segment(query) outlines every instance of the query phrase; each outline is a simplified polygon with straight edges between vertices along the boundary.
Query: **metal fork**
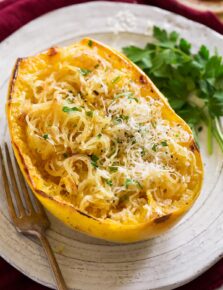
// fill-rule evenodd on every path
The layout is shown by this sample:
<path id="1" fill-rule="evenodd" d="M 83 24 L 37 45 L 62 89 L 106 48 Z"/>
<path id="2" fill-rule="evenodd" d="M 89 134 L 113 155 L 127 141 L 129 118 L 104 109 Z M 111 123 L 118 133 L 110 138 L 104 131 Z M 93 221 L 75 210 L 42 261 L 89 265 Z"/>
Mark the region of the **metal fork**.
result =
<path id="1" fill-rule="evenodd" d="M 6 163 L 4 161 L 3 154 L 0 146 L 0 160 L 2 171 L 2 173 L 5 190 L 9 213 L 17 231 L 24 234 L 28 234 L 37 237 L 40 241 L 44 249 L 53 273 L 55 281 L 57 285 L 57 289 L 62 290 L 67 290 L 65 282 L 60 270 L 57 262 L 54 255 L 51 247 L 45 235 L 45 230 L 50 227 L 50 223 L 42 206 L 36 198 L 35 200 L 36 208 L 31 199 L 23 177 L 16 162 L 17 171 L 21 187 L 22 193 L 20 191 L 16 179 L 13 167 L 12 160 L 10 156 L 8 147 L 5 142 Z M 6 164 L 8 164 L 8 168 L 10 179 L 12 182 L 12 190 L 10 190 L 9 182 L 6 171 Z M 25 200 L 26 208 L 24 207 L 23 200 Z M 13 198 L 14 197 L 15 204 L 14 206 Z M 16 207 L 19 210 L 16 213 Z M 23 199 L 21 198 L 23 193 Z"/>

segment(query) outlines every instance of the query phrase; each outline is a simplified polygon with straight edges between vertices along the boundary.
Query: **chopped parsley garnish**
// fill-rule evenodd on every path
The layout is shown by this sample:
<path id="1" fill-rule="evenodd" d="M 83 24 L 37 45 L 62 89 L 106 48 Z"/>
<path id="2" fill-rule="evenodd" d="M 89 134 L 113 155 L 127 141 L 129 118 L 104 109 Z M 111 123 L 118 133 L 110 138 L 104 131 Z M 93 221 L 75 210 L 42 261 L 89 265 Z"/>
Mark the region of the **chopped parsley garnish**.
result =
<path id="1" fill-rule="evenodd" d="M 62 111 L 68 113 L 78 111 L 79 111 L 80 113 L 81 109 L 77 107 L 70 107 L 64 106 L 62 109 Z"/>
<path id="2" fill-rule="evenodd" d="M 118 82 L 119 81 L 121 77 L 120 76 L 116 76 L 118 77 L 115 77 L 112 81 L 113 84 Z"/>
<path id="3" fill-rule="evenodd" d="M 135 182 L 140 189 L 143 189 L 143 187 L 140 183 L 139 181 L 135 181 Z"/>
<path id="4" fill-rule="evenodd" d="M 135 183 L 134 180 L 133 180 L 129 178 L 128 177 L 125 181 L 125 187 L 128 188 L 129 186 L 130 185 Z"/>
<path id="5" fill-rule="evenodd" d="M 69 97 L 66 99 L 69 104 L 70 102 L 70 104 L 74 102 L 74 100 L 70 97 Z"/>
<path id="6" fill-rule="evenodd" d="M 112 186 L 113 185 L 112 180 L 106 179 L 104 179 L 107 185 Z"/>
<path id="7" fill-rule="evenodd" d="M 161 144 L 163 147 L 168 146 L 167 141 L 162 141 Z"/>
<path id="8" fill-rule="evenodd" d="M 137 98 L 133 97 L 129 97 L 127 98 L 131 101 L 134 100 L 138 103 L 139 102 Z"/>
<path id="9" fill-rule="evenodd" d="M 151 124 L 154 129 L 156 128 L 156 123 L 152 121 Z"/>
<path id="10" fill-rule="evenodd" d="M 99 158 L 98 156 L 93 154 L 92 156 L 91 154 L 91 160 L 95 162 L 96 162 L 100 159 Z"/>
<path id="11" fill-rule="evenodd" d="M 109 168 L 110 172 L 117 172 L 118 171 L 118 167 L 114 166 L 110 166 Z"/>
<path id="12" fill-rule="evenodd" d="M 99 157 L 98 156 L 93 154 L 93 155 L 90 156 L 91 160 L 91 165 L 95 168 L 99 167 L 98 166 L 97 162 L 99 159 Z"/>
<path id="13" fill-rule="evenodd" d="M 133 92 L 125 92 L 115 95 L 115 98 L 125 97 L 129 97 L 133 96 Z"/>
<path id="14" fill-rule="evenodd" d="M 152 149 L 155 153 L 157 150 L 157 144 L 153 144 Z"/>
<path id="15" fill-rule="evenodd" d="M 50 137 L 49 136 L 48 134 L 44 134 L 42 137 L 46 140 Z"/>
<path id="16" fill-rule="evenodd" d="M 66 158 L 68 157 L 68 154 L 67 153 L 63 153 L 63 157 Z"/>
<path id="17" fill-rule="evenodd" d="M 120 115 L 120 118 L 126 121 L 130 120 L 129 119 L 129 116 L 125 115 Z"/>
<path id="18" fill-rule="evenodd" d="M 129 116 L 125 115 L 120 115 L 120 116 L 115 118 L 115 120 L 117 123 L 121 123 L 123 121 L 128 121 L 129 120 Z"/>
<path id="19" fill-rule="evenodd" d="M 87 116 L 92 118 L 93 116 L 93 111 L 86 111 L 85 113 Z"/>
<path id="20" fill-rule="evenodd" d="M 130 184 L 131 185 L 134 184 L 137 185 L 141 190 L 143 187 L 140 183 L 139 181 L 128 178 L 125 180 L 125 187 L 128 188 Z"/>
<path id="21" fill-rule="evenodd" d="M 92 47 L 93 43 L 93 41 L 91 40 L 88 41 L 88 46 L 91 47 Z"/>
<path id="22" fill-rule="evenodd" d="M 103 136 L 102 135 L 100 132 L 97 136 L 98 140 L 99 139 Z"/>
<path id="23" fill-rule="evenodd" d="M 115 123 L 121 123 L 122 121 L 123 120 L 119 117 L 116 117 L 115 119 Z"/>
<path id="24" fill-rule="evenodd" d="M 97 163 L 92 161 L 91 164 L 94 168 L 98 168 L 98 167 Z"/>
<path id="25" fill-rule="evenodd" d="M 141 155 L 142 157 L 145 156 L 145 152 L 146 154 L 145 149 L 146 148 L 142 148 Z"/>
<path id="26" fill-rule="evenodd" d="M 80 72 L 83 76 L 87 76 L 90 72 L 91 74 L 91 70 L 80 68 L 80 70 L 79 68 Z"/>

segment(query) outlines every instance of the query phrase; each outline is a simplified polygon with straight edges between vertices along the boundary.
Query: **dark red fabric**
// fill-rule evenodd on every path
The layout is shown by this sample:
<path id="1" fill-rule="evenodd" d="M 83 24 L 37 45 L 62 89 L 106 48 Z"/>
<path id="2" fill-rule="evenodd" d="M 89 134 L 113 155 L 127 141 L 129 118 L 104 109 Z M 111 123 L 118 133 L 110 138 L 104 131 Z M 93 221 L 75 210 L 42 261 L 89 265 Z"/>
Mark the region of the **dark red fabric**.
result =
<path id="1" fill-rule="evenodd" d="M 211 12 L 205 11 L 199 11 L 191 8 L 182 4 L 175 0 L 154 0 L 144 1 L 142 0 L 142 2 L 147 3 L 151 5 L 158 6 L 164 9 L 168 10 L 186 17 L 190 19 L 201 23 L 206 25 L 220 33 L 223 34 L 223 23 Z"/>
<path id="2" fill-rule="evenodd" d="M 0 41 L 4 39 L 23 25 L 35 18 L 43 14 L 58 8 L 72 4 L 85 2 L 84 0 L 80 1 L 76 0 L 5 0 L 0 3 Z M 189 8 L 179 3 L 175 0 L 140 0 L 136 1 L 130 0 L 126 0 L 121 2 L 127 2 L 131 3 L 135 2 L 146 4 L 154 5 L 171 11 L 207 25 L 210 27 L 223 34 L 223 24 L 219 21 L 215 15 L 209 12 L 200 12 Z M 47 290 L 48 288 L 40 285 L 31 280 L 16 270 L 2 259 L 0 257 L 0 290 Z M 205 273 L 195 280 L 182 287 L 178 288 L 178 290 L 214 290 L 223 285 L 223 260 L 222 260 Z"/>
<path id="3" fill-rule="evenodd" d="M 16 30 L 33 19 L 43 14 L 55 9 L 77 3 L 86 2 L 86 0 L 31 0 L 6 0 L 0 3 L 0 41 L 7 37 L 9 35 Z M 144 4 L 148 4 L 157 6 L 185 16 L 193 20 L 203 23 L 217 31 L 223 34 L 223 25 L 220 21 L 213 13 L 209 12 L 201 12 L 187 7 L 179 3 L 175 0 L 124 0 L 121 2 L 136 2 Z"/>

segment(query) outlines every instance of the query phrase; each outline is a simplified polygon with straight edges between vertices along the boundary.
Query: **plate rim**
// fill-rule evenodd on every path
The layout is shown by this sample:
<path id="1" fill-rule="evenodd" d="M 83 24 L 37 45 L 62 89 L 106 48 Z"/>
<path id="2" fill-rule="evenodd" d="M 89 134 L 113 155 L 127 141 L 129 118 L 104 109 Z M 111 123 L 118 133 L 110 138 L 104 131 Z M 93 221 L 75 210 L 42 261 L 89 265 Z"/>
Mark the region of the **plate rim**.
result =
<path id="1" fill-rule="evenodd" d="M 56 14 L 58 11 L 71 9 L 70 8 L 70 7 L 75 6 L 93 6 L 104 5 L 104 4 L 113 6 L 116 5 L 122 5 L 127 7 L 129 4 L 127 3 L 118 3 L 102 1 L 92 1 L 94 2 L 90 2 L 75 4 L 70 5 L 65 7 L 59 8 L 47 13 L 36 18 L 20 28 L 0 43 L 0 50 L 3 45 L 9 41 L 13 41 L 13 38 L 19 34 L 23 31 L 26 31 L 27 27 L 34 24 L 42 21 L 42 19 L 47 18 L 49 14 Z M 132 5 L 139 6 L 143 6 L 146 8 L 150 7 L 156 11 L 160 12 L 160 11 L 164 12 L 168 15 L 174 15 L 178 17 L 179 19 L 182 18 L 189 22 L 195 23 L 197 27 L 201 27 L 206 30 L 212 32 L 210 33 L 216 34 L 217 37 L 223 39 L 223 35 L 222 35 L 210 28 L 204 25 L 188 19 L 187 18 L 171 12 L 164 10 L 160 8 L 148 5 L 138 4 L 131 4 Z M 161 288 L 164 289 L 170 289 L 167 287 L 178 287 L 187 283 L 194 279 L 212 266 L 219 260 L 223 257 L 218 255 L 215 259 L 213 259 L 211 263 L 210 263 L 200 270 L 200 272 L 196 273 L 193 277 L 187 278 L 184 280 L 179 282 L 179 281 L 175 283 Z M 1 255 L 4 260 L 5 260 L 15 268 L 36 282 L 48 286 L 46 287 L 54 288 L 54 284 L 48 283 L 50 284 L 44 283 L 35 276 L 31 276 L 30 273 L 27 273 L 17 265 L 12 262 L 12 261 L 2 254 Z"/>

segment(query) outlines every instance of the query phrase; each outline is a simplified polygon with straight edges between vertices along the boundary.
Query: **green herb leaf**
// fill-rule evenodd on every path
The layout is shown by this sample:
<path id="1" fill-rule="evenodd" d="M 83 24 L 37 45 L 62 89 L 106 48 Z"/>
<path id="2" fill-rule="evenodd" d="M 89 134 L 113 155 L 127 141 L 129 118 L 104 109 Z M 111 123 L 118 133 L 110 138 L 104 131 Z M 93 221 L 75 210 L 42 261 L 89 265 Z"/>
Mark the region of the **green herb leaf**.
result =
<path id="1" fill-rule="evenodd" d="M 179 37 L 179 34 L 176 32 L 174 31 L 170 33 L 169 38 L 172 42 L 176 43 Z"/>
<path id="2" fill-rule="evenodd" d="M 94 168 L 98 168 L 98 164 L 96 162 L 92 161 L 91 160 L 91 164 Z"/>
<path id="3" fill-rule="evenodd" d="M 46 140 L 50 137 L 49 136 L 48 134 L 44 134 L 42 137 Z"/>
<path id="4" fill-rule="evenodd" d="M 202 45 L 199 50 L 199 54 L 203 59 L 208 60 L 209 58 L 209 51 L 207 47 L 203 45 Z"/>
<path id="5" fill-rule="evenodd" d="M 120 115 L 120 118 L 123 120 L 128 121 L 129 120 L 129 116 L 125 115 Z"/>
<path id="6" fill-rule="evenodd" d="M 97 136 L 98 140 L 99 139 L 103 136 L 102 135 L 100 132 Z"/>
<path id="7" fill-rule="evenodd" d="M 114 166 L 110 166 L 109 168 L 110 172 L 117 172 L 118 171 L 118 167 Z"/>
<path id="8" fill-rule="evenodd" d="M 128 121 L 129 120 L 129 116 L 123 115 L 121 115 L 115 118 L 115 120 L 116 123 L 121 123 L 123 121 Z"/>
<path id="9" fill-rule="evenodd" d="M 125 186 L 127 189 L 130 185 L 134 184 L 137 185 L 141 190 L 143 187 L 140 183 L 139 181 L 128 178 L 125 180 Z"/>
<path id="10" fill-rule="evenodd" d="M 98 156 L 93 154 L 92 156 L 91 154 L 91 160 L 95 162 L 96 162 L 100 159 L 99 158 Z"/>
<path id="11" fill-rule="evenodd" d="M 146 152 L 145 153 L 145 148 L 142 148 L 141 155 L 143 157 L 144 157 Z"/>
<path id="12" fill-rule="evenodd" d="M 161 144 L 163 147 L 168 146 L 167 141 L 162 141 Z"/>
<path id="13" fill-rule="evenodd" d="M 135 181 L 135 182 L 140 189 L 143 189 L 143 187 L 140 183 L 139 181 Z"/>
<path id="14" fill-rule="evenodd" d="M 134 184 L 134 180 L 133 180 L 129 178 L 128 177 L 125 181 L 125 187 L 127 188 L 130 186 L 128 185 Z"/>
<path id="15" fill-rule="evenodd" d="M 125 92 L 115 95 L 115 98 L 126 97 L 130 97 L 134 94 L 131 92 Z"/>
<path id="16" fill-rule="evenodd" d="M 223 90 L 219 91 L 216 91 L 209 100 L 209 108 L 210 114 L 214 116 L 219 117 L 223 116 Z"/>
<path id="17" fill-rule="evenodd" d="M 218 125 L 215 129 L 214 125 L 219 118 L 223 116 L 223 64 L 222 57 L 217 54 L 211 55 L 208 48 L 203 44 L 196 54 L 192 54 L 191 49 L 191 45 L 188 40 L 180 37 L 178 33 L 174 32 L 168 32 L 164 29 L 154 26 L 153 31 L 154 41 L 149 43 L 143 48 L 132 46 L 124 47 L 123 52 L 150 77 L 164 95 L 167 97 L 170 104 L 176 112 L 179 115 L 189 124 L 193 132 L 195 139 L 197 139 L 197 129 L 202 123 L 209 124 L 211 119 L 212 128 L 208 130 L 210 136 L 212 131 L 215 138 L 222 149 L 223 147 L 223 136 L 222 129 Z M 193 99 L 190 97 L 195 95 L 200 101 L 193 104 Z M 153 149 L 155 152 L 156 148 L 154 145 Z M 134 99 L 129 96 L 129 100 Z"/>
<path id="18" fill-rule="evenodd" d="M 133 97 L 132 99 L 132 97 L 128 97 L 128 98 L 130 101 L 133 100 L 138 103 L 139 102 L 137 98 Z"/>
<path id="19" fill-rule="evenodd" d="M 154 26 L 153 29 L 153 35 L 158 41 L 159 39 L 159 41 L 164 43 L 168 41 L 169 38 L 166 30 L 164 29 L 162 29 L 156 26 Z"/>
<path id="20" fill-rule="evenodd" d="M 182 51 L 188 54 L 190 54 L 191 44 L 186 40 L 182 38 L 180 40 L 179 47 Z"/>
<path id="21" fill-rule="evenodd" d="M 88 46 L 91 47 L 92 47 L 93 43 L 94 42 L 90 39 L 88 42 Z"/>
<path id="22" fill-rule="evenodd" d="M 87 111 L 85 112 L 86 116 L 87 116 L 91 118 L 93 117 L 93 111 Z"/>
<path id="23" fill-rule="evenodd" d="M 83 76 L 87 76 L 90 72 L 91 74 L 91 70 L 80 68 L 80 70 L 79 68 L 80 72 Z"/>
<path id="24" fill-rule="evenodd" d="M 107 185 L 112 186 L 113 185 L 112 180 L 106 179 L 104 179 Z"/>
<path id="25" fill-rule="evenodd" d="M 157 144 L 153 144 L 152 149 L 155 153 L 157 150 Z"/>
<path id="26" fill-rule="evenodd" d="M 148 51 L 144 49 L 139 48 L 134 46 L 131 46 L 123 48 L 124 53 L 134 62 L 137 62 L 142 60 L 143 59 L 148 59 L 149 55 L 148 56 Z"/>
<path id="27" fill-rule="evenodd" d="M 99 157 L 98 156 L 93 154 L 93 155 L 90 156 L 91 160 L 91 165 L 95 168 L 99 167 L 98 166 L 97 162 L 99 159 Z"/>
<path id="28" fill-rule="evenodd" d="M 112 84 L 117 83 L 120 79 L 122 77 L 118 76 L 116 77 L 112 80 Z"/>
<path id="29" fill-rule="evenodd" d="M 75 101 L 70 97 L 69 97 L 65 100 L 70 104 L 71 104 Z"/>
<path id="30" fill-rule="evenodd" d="M 168 48 L 174 48 L 176 44 L 179 37 L 179 35 L 178 33 L 174 31 L 168 34 L 168 32 L 164 29 L 162 29 L 156 26 L 154 26 L 153 30 L 153 34 L 154 38 L 160 42 L 160 46 Z M 152 47 L 147 45 L 147 47 Z"/>
<path id="31" fill-rule="evenodd" d="M 68 113 L 77 111 L 79 112 L 82 110 L 80 108 L 76 107 L 70 107 L 64 106 L 62 109 L 62 111 Z"/>

